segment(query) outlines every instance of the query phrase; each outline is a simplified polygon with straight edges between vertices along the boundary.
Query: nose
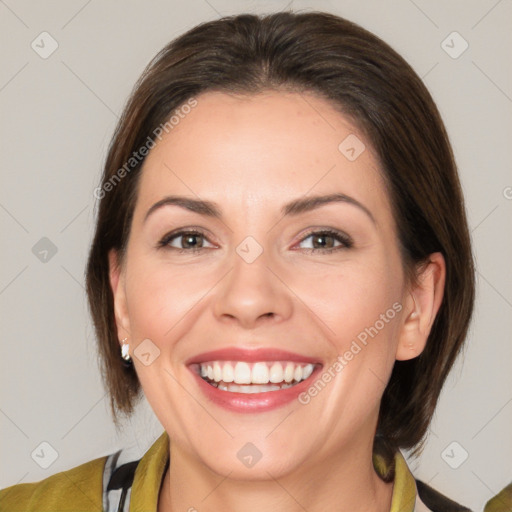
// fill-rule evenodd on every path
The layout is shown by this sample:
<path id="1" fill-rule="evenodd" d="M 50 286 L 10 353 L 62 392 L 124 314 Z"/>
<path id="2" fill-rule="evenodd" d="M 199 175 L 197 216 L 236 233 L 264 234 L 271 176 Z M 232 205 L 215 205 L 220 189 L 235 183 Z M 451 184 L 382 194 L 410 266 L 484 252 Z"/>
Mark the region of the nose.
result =
<path id="1" fill-rule="evenodd" d="M 237 254 L 233 256 L 233 265 L 231 270 L 219 284 L 215 302 L 213 306 L 215 315 L 218 320 L 225 323 L 236 323 L 243 328 L 250 329 L 267 322 L 279 323 L 291 317 L 293 306 L 292 293 L 272 265 L 264 252 L 254 261 L 249 263 Z"/>

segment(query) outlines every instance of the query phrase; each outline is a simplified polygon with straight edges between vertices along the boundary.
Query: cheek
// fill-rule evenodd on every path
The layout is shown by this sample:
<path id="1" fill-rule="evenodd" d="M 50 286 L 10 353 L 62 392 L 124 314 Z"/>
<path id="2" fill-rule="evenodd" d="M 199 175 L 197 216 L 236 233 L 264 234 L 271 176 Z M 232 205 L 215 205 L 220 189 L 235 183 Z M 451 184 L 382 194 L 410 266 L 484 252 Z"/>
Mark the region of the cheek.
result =
<path id="1" fill-rule="evenodd" d="M 154 259 L 150 259 L 134 255 L 131 260 L 132 264 L 127 268 L 126 277 L 126 292 L 131 331 L 134 336 L 155 339 L 155 343 L 167 337 L 174 326 L 190 312 L 200 301 L 205 292 L 209 288 L 207 275 L 203 272 L 198 272 Z"/>
<path id="2" fill-rule="evenodd" d="M 330 267 L 314 278 L 296 277 L 294 289 L 308 307 L 315 313 L 328 345 L 328 363 L 327 368 L 331 367 L 332 387 L 335 397 L 341 394 L 346 397 L 339 404 L 351 403 L 353 408 L 373 407 L 377 404 L 385 387 L 394 363 L 400 323 L 403 275 L 399 258 L 385 254 L 366 259 L 347 262 L 338 268 Z"/>
<path id="3" fill-rule="evenodd" d="M 342 347 L 346 340 L 355 337 L 366 328 L 374 325 L 388 310 L 392 309 L 391 316 L 395 318 L 393 307 L 394 303 L 401 300 L 401 286 L 402 278 L 399 269 L 390 265 L 385 260 L 379 263 L 374 261 L 372 265 L 366 265 L 356 262 L 344 265 L 339 268 L 331 267 L 321 274 L 309 275 L 301 273 L 295 278 L 294 289 L 306 305 L 315 311 L 325 327 L 329 337 L 340 342 Z"/>
<path id="4" fill-rule="evenodd" d="M 400 323 L 401 301 L 401 272 L 396 269 L 394 275 L 386 263 L 381 266 L 374 265 L 370 268 L 364 266 L 348 268 L 343 272 L 330 272 L 325 279 L 317 280 L 309 289 L 309 297 L 305 302 L 312 307 L 321 321 L 325 338 L 329 345 L 327 362 L 319 379 L 327 384 L 315 382 L 306 393 L 304 400 L 311 400 L 325 387 L 330 390 L 315 404 L 314 415 L 329 422 L 343 414 L 355 429 L 359 428 L 361 420 L 377 410 L 394 364 Z"/>

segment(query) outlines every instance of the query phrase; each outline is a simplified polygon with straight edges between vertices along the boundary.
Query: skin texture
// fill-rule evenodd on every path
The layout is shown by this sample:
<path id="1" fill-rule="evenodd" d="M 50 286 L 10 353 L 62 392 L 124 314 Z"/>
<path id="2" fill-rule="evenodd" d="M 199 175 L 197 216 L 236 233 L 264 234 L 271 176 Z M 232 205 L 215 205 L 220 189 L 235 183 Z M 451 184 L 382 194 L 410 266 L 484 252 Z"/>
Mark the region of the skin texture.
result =
<path id="1" fill-rule="evenodd" d="M 304 510 L 389 510 L 393 485 L 382 482 L 372 467 L 372 448 L 380 400 L 395 360 L 415 357 L 422 352 L 443 294 L 445 267 L 441 254 L 433 254 L 414 288 L 405 279 L 390 203 L 377 161 L 363 135 L 325 100 L 312 94 L 273 92 L 246 97 L 210 91 L 197 97 L 198 105 L 152 149 L 144 164 L 126 255 L 121 264 L 115 251 L 110 254 L 111 277 L 119 339 L 128 338 L 130 352 L 147 399 L 170 437 L 171 464 L 160 493 L 159 511 L 184 510 Z M 201 352 L 229 347 L 283 349 L 319 359 L 326 368 L 350 348 L 352 341 L 398 302 L 401 309 L 307 406 L 296 401 L 268 412 L 247 414 L 228 411 L 206 400 L 184 361 Z M 348 195 L 367 207 L 373 218 L 352 203 L 332 203 L 298 215 L 283 216 L 280 208 L 291 200 L 336 192 Z M 158 208 L 145 219 L 150 207 L 170 194 L 216 202 L 223 216 L 217 220 L 173 205 Z M 167 247 L 158 247 L 161 238 L 180 228 L 200 230 L 206 235 L 192 240 L 201 250 L 179 253 L 177 249 L 186 247 L 186 236 L 173 239 Z M 328 236 L 323 242 L 338 249 L 329 253 L 309 235 L 311 230 L 334 229 L 349 235 L 353 242 L 351 248 Z M 139 343 L 148 338 L 160 349 L 160 356 L 146 367 L 132 354 Z M 338 149 L 339 144 L 354 133 L 367 147 L 353 163 Z M 236 253 L 236 247 L 251 235 L 264 252 L 250 265 Z M 261 451 L 262 459 L 250 469 L 237 458 L 238 451 L 249 441 Z"/>

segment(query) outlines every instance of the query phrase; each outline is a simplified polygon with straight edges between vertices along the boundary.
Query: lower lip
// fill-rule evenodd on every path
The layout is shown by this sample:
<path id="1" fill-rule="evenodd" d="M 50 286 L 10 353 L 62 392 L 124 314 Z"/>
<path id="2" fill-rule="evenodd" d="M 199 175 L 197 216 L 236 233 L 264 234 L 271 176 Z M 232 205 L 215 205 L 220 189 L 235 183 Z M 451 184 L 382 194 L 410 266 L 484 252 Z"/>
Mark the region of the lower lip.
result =
<path id="1" fill-rule="evenodd" d="M 278 390 L 252 394 L 225 391 L 217 388 L 209 384 L 194 371 L 191 370 L 198 383 L 199 388 L 212 402 L 228 410 L 240 413 L 256 413 L 269 411 L 283 406 L 295 400 L 298 400 L 298 396 L 308 388 L 311 384 L 312 380 L 322 367 L 317 367 L 307 379 L 289 388 Z"/>

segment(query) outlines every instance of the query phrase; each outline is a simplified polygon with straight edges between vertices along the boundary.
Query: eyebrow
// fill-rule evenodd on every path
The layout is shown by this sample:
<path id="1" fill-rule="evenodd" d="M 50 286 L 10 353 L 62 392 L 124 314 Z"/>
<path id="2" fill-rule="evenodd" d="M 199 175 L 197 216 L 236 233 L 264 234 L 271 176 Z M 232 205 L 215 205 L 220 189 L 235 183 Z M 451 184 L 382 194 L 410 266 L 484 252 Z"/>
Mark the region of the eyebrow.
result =
<path id="1" fill-rule="evenodd" d="M 361 203 L 352 197 L 341 193 L 333 193 L 335 194 L 313 196 L 294 200 L 286 204 L 281 209 L 282 216 L 293 216 L 314 210 L 324 205 L 335 203 L 345 203 L 355 206 L 366 214 L 372 221 L 375 225 L 376 222 L 374 217 L 369 209 Z M 210 201 L 196 199 L 180 196 L 172 195 L 164 198 L 152 205 L 146 214 L 144 221 L 155 211 L 165 206 L 171 205 L 175 205 L 201 215 L 220 219 L 222 214 L 218 204 Z"/>

